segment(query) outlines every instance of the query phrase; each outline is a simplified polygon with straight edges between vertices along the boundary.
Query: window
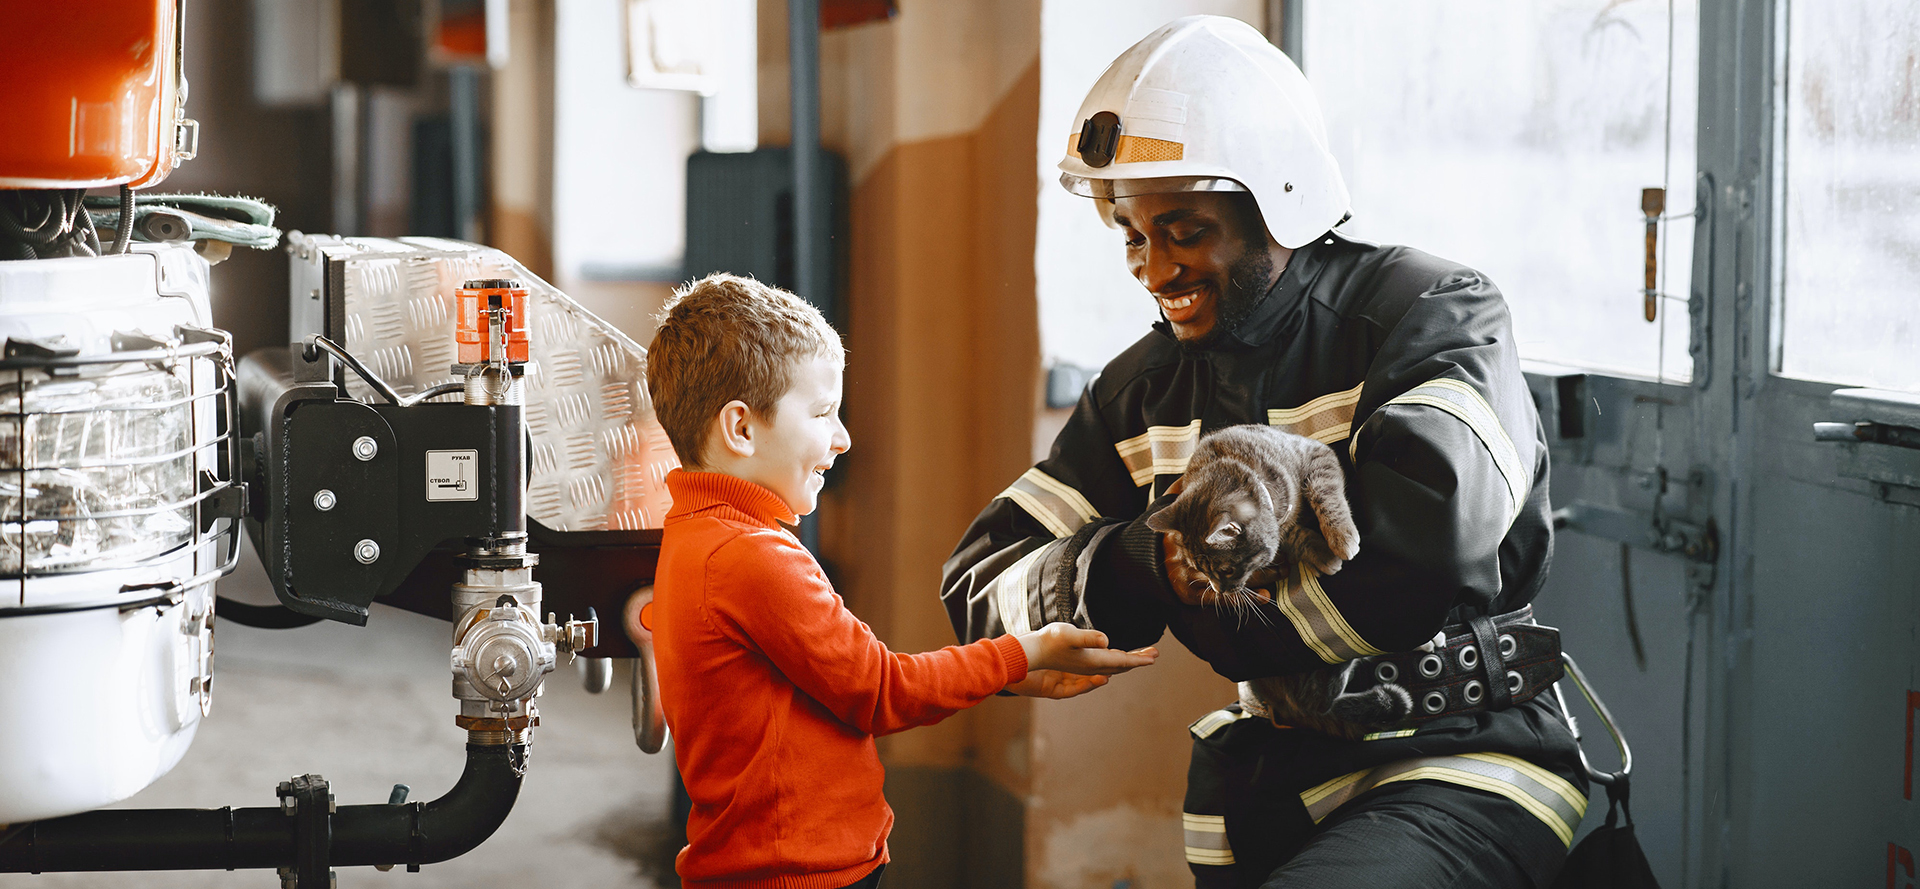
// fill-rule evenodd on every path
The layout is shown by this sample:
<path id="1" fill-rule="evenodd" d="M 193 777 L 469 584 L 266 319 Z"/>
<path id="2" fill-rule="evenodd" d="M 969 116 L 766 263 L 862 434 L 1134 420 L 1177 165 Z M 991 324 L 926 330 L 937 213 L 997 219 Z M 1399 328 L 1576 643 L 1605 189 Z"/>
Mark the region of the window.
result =
<path id="1" fill-rule="evenodd" d="M 1920 390 L 1920 199 L 1920 5 L 1908 0 L 1804 0 L 1787 4 L 1780 208 L 1779 331 L 1781 373 L 1791 376 L 1909 391 Z"/>
<path id="2" fill-rule="evenodd" d="M 1482 0 L 1306 0 L 1304 17 L 1304 70 L 1320 96 L 1331 144 L 1352 192 L 1355 216 L 1344 230 L 1367 239 L 1406 244 L 1478 268 L 1499 285 L 1508 299 L 1523 356 L 1673 379 L 1689 376 L 1687 298 L 1691 267 L 1695 170 L 1697 7 L 1694 0 L 1545 0 L 1528 4 Z M 1659 322 L 1643 320 L 1646 223 L 1641 211 L 1642 188 L 1666 186 L 1666 218 L 1660 226 Z"/>

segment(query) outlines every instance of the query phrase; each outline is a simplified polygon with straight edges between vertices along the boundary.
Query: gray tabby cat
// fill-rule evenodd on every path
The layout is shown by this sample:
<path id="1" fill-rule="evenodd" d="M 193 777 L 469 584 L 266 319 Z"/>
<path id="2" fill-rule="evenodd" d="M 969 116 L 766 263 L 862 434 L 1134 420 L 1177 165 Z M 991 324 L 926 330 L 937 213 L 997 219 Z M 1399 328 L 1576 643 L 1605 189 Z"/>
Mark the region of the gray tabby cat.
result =
<path id="1" fill-rule="evenodd" d="M 1271 567 L 1281 575 L 1273 583 L 1284 590 L 1290 564 L 1322 576 L 1336 572 L 1359 551 L 1358 533 L 1345 497 L 1343 472 L 1332 449 L 1316 440 L 1260 425 L 1239 425 L 1216 430 L 1200 439 L 1174 502 L 1149 517 L 1148 525 L 1173 541 L 1177 555 L 1196 576 L 1188 597 L 1247 619 L 1271 620 L 1261 608 L 1271 601 L 1266 591 L 1248 588 L 1256 573 Z M 1239 683 L 1243 707 L 1274 722 L 1349 738 L 1399 723 L 1411 712 L 1411 696 L 1399 685 L 1381 683 L 1357 694 L 1345 691 L 1358 660 L 1314 670 Z"/>

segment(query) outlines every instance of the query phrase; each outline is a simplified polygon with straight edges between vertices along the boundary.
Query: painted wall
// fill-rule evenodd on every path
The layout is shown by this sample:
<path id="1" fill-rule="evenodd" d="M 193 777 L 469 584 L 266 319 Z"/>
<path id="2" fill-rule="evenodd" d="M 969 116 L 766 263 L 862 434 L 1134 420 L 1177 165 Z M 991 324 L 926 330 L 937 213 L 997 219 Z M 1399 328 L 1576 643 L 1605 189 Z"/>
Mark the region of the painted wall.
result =
<path id="1" fill-rule="evenodd" d="M 1035 460 L 1060 422 L 1040 401 L 1042 357 L 1062 350 L 1096 364 L 1144 331 L 1153 316 L 1144 297 L 1137 317 L 1116 314 L 1111 295 L 1135 290 L 1118 257 L 1119 238 L 1053 181 L 1051 156 L 1036 164 L 1035 145 L 1059 149 L 1080 94 L 1112 56 L 1165 20 L 1232 4 L 1183 2 L 1100 4 L 1054 0 L 1006 0 L 961 4 L 904 0 L 895 19 L 826 33 L 822 39 L 822 139 L 850 162 L 851 208 L 846 418 L 855 444 L 824 500 L 822 541 L 831 574 L 850 606 L 895 650 L 926 651 L 955 641 L 937 596 L 940 566 L 978 510 Z M 1178 820 L 1188 754 L 1186 724 L 1232 697 L 1231 686 L 1174 643 L 1161 664 L 1070 703 L 997 698 L 943 723 L 882 739 L 897 819 L 889 880 L 912 886 L 1142 887 L 1188 884 Z M 759 9 L 761 142 L 789 142 L 785 3 L 763 0 Z M 1107 282 L 1101 300 L 1054 294 L 1036 280 L 1036 272 L 1076 268 L 1099 271 Z M 1093 250 L 1048 241 L 1050 229 L 1091 222 Z M 1231 10 L 1257 16 L 1259 3 L 1240 3 Z M 1048 93 L 1049 70 L 1063 83 Z"/>

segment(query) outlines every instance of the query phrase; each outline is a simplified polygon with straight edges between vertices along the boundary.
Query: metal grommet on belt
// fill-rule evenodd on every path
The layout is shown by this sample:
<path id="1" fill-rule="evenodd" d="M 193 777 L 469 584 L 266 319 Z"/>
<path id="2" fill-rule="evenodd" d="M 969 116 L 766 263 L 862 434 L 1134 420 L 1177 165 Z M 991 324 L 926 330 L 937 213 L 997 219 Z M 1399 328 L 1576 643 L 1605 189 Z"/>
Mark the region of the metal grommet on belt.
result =
<path id="1" fill-rule="evenodd" d="M 1503 661 L 1512 659 L 1517 650 L 1517 641 L 1512 634 L 1503 634 L 1498 637 L 1498 651 Z"/>
<path id="2" fill-rule="evenodd" d="M 1471 671 L 1479 665 L 1479 653 L 1476 646 L 1468 645 L 1460 650 L 1457 657 L 1459 665 L 1465 670 Z"/>
<path id="3" fill-rule="evenodd" d="M 1441 691 L 1431 691 L 1422 698 L 1422 707 L 1428 714 L 1437 714 L 1444 710 L 1446 705 L 1446 697 Z"/>
<path id="4" fill-rule="evenodd" d="M 1375 665 L 1374 672 L 1375 678 L 1382 683 L 1395 683 L 1399 677 L 1398 666 L 1391 661 L 1382 661 Z"/>
<path id="5" fill-rule="evenodd" d="M 1485 686 L 1478 680 L 1471 680 L 1463 687 L 1463 698 L 1468 705 L 1479 704 L 1485 693 Z"/>
<path id="6" fill-rule="evenodd" d="M 1516 695 L 1520 692 L 1524 685 L 1524 680 L 1520 673 L 1513 671 L 1507 671 L 1506 676 L 1506 682 L 1510 695 Z"/>
<path id="7" fill-rule="evenodd" d="M 1423 678 L 1430 679 L 1438 677 L 1444 669 L 1444 663 L 1441 657 L 1436 654 L 1429 653 L 1420 658 L 1416 667 Z"/>

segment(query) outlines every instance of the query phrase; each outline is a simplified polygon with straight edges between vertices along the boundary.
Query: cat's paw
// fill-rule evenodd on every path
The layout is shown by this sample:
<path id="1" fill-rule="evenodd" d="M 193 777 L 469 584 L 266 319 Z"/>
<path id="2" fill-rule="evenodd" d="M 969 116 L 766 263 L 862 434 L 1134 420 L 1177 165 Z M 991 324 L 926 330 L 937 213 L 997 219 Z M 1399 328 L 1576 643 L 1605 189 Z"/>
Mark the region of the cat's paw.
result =
<path id="1" fill-rule="evenodd" d="M 1334 698 L 1330 711 L 1335 717 L 1370 728 L 1382 728 L 1400 724 L 1412 711 L 1412 698 L 1404 687 L 1391 683 L 1381 683 L 1360 692 L 1340 695 Z"/>
<path id="2" fill-rule="evenodd" d="M 1323 559 L 1317 559 L 1310 556 L 1303 558 L 1302 562 L 1313 571 L 1316 576 L 1327 576 L 1338 572 L 1344 565 L 1344 560 L 1329 556 Z"/>
<path id="3" fill-rule="evenodd" d="M 1332 575 L 1342 569 L 1345 560 L 1312 534 L 1308 538 L 1299 557 L 1299 561 L 1320 576 Z"/>
<path id="4" fill-rule="evenodd" d="M 1359 535 L 1356 527 L 1350 522 L 1322 522 L 1321 529 L 1327 548 L 1331 554 L 1343 560 L 1352 560 L 1359 552 Z"/>

